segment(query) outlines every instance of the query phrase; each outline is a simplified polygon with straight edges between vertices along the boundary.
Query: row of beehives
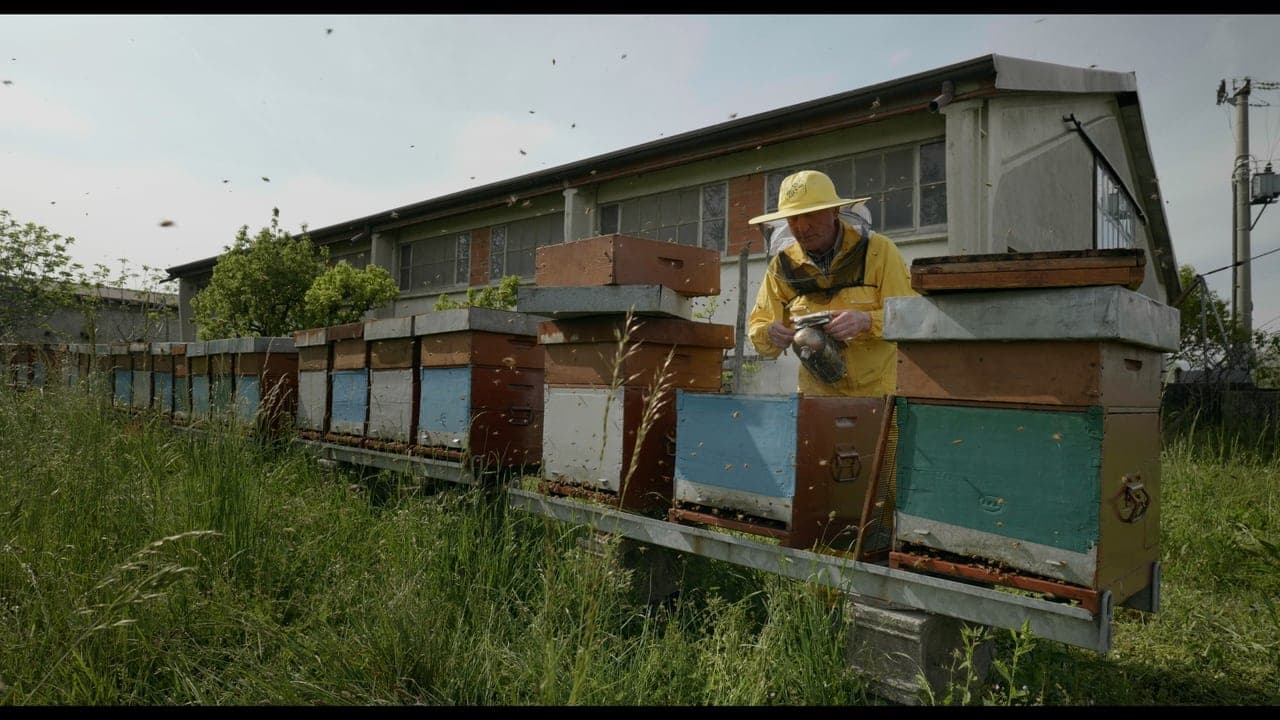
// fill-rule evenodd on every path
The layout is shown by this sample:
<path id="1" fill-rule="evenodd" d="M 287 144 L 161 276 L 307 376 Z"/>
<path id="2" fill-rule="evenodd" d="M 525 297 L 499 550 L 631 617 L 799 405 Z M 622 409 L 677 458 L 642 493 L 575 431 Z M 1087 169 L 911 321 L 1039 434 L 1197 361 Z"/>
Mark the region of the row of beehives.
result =
<path id="1" fill-rule="evenodd" d="M 43 387 L 50 377 L 57 373 L 66 345 L 22 343 L 0 343 L 0 385 L 22 389 L 30 387 Z"/>
<path id="2" fill-rule="evenodd" d="M 671 520 L 726 527 L 777 538 L 787 546 L 849 548 L 864 527 L 892 533 L 872 543 L 900 567 L 1007 584 L 1019 575 L 1059 581 L 1028 588 L 1073 597 L 1094 608 L 1101 590 L 1122 601 L 1152 584 L 1152 565 L 1159 557 L 1159 368 L 1162 349 L 1176 342 L 1176 314 L 1120 287 L 1066 291 L 890 301 L 884 331 L 899 342 L 898 394 L 889 405 L 883 399 L 732 395 L 718 392 L 721 355 L 733 337 L 723 326 L 650 316 L 631 327 L 617 375 L 619 319 L 595 316 L 547 321 L 518 312 L 467 309 L 305 331 L 288 338 L 68 347 L 61 365 L 57 348 L 4 353 L 7 375 L 37 386 L 61 366 L 69 383 L 99 371 L 103 389 L 122 408 L 151 408 L 186 423 L 228 412 L 245 422 L 264 410 L 295 411 L 302 436 L 387 451 L 432 455 L 540 477 L 546 493 L 593 496 L 632 511 L 665 510 Z M 666 386 L 654 397 L 651 383 L 670 352 Z M 1046 328 L 1048 313 L 1074 320 Z M 1003 567 L 996 579 L 977 560 Z"/>
<path id="3" fill-rule="evenodd" d="M 898 342 L 898 386 L 894 399 L 721 395 L 721 357 L 734 338 L 730 327 L 693 322 L 662 286 L 548 287 L 521 296 L 520 307 L 554 317 L 467 308 L 296 333 L 296 372 L 279 386 L 304 438 L 476 462 L 479 466 L 539 476 L 543 492 L 593 497 L 632 511 L 663 511 L 671 520 L 727 527 L 776 538 L 789 547 L 850 547 L 862 533 L 862 559 L 887 559 L 894 566 L 1073 597 L 1096 611 L 1103 591 L 1119 602 L 1153 586 L 1159 553 L 1159 369 L 1162 352 L 1177 348 L 1177 311 L 1115 284 L 1105 286 L 975 292 L 889 300 L 884 315 L 884 337 Z M 207 357 L 182 388 L 195 417 L 232 406 L 248 418 L 265 382 L 246 381 L 262 361 L 240 362 L 252 340 L 185 345 L 186 361 Z M 149 380 L 128 354 L 111 356 L 117 403 L 137 407 L 164 396 L 162 379 Z M 646 313 L 637 326 L 628 323 L 623 307 Z M 154 406 L 179 415 L 179 399 Z M 589 255 L 567 242 L 557 251 Z M 179 368 L 179 345 L 171 345 L 173 368 Z"/>
<path id="4" fill-rule="evenodd" d="M 5 376 L 13 386 L 44 387 L 53 377 L 55 382 L 68 385 L 82 384 L 110 398 L 114 405 L 133 410 L 154 410 L 181 422 L 207 420 L 227 413 L 248 424 L 261 417 L 274 417 L 281 422 L 292 413 L 296 380 L 296 355 L 290 338 L 237 338 L 202 342 L 142 342 L 99 344 L 49 344 L 34 346 L 16 346 L 16 350 L 0 353 L 5 359 Z"/>

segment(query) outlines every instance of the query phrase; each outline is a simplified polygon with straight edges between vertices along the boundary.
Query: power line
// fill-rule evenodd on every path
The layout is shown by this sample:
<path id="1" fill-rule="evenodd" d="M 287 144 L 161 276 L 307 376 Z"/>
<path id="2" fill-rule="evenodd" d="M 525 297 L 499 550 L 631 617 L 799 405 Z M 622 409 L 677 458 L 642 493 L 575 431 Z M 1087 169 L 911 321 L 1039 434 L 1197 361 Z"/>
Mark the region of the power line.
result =
<path id="1" fill-rule="evenodd" d="M 1280 252 L 1280 247 L 1256 255 L 1244 261 L 1238 261 L 1205 273 L 1200 274 L 1202 278 L 1227 269 L 1235 267 L 1273 253 Z M 1259 217 L 1262 216 L 1260 212 Z"/>

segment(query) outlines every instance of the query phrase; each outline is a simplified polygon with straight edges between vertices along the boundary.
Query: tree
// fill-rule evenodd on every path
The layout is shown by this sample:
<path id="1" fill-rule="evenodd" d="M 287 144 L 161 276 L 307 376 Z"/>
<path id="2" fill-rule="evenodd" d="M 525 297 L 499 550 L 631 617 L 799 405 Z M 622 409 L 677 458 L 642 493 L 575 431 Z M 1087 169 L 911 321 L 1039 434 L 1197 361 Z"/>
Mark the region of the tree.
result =
<path id="1" fill-rule="evenodd" d="M 396 282 L 384 268 L 374 265 L 367 266 L 362 270 L 357 270 L 345 261 L 340 261 L 314 280 L 304 297 L 306 308 L 307 327 L 322 327 L 358 321 L 367 310 L 393 301 L 400 294 Z"/>
<path id="2" fill-rule="evenodd" d="M 47 327 L 48 319 L 55 309 L 72 305 L 80 265 L 72 261 L 69 250 L 75 238 L 62 236 L 34 223 L 21 224 L 12 218 L 8 210 L 0 210 L 0 340 L 13 340 L 25 329 Z"/>
<path id="3" fill-rule="evenodd" d="M 302 235 L 295 238 L 279 227 L 279 208 L 273 208 L 270 226 L 262 228 L 254 237 L 249 237 L 247 225 L 241 227 L 233 243 L 215 264 L 210 284 L 193 297 L 191 304 L 201 339 L 252 336 L 282 336 L 306 326 L 305 294 L 316 278 L 324 272 L 328 251 L 314 248 L 304 226 Z"/>
<path id="4" fill-rule="evenodd" d="M 513 309 L 516 305 L 517 293 L 520 277 L 516 275 L 506 275 L 498 285 L 482 288 L 467 288 L 466 299 L 462 301 L 455 301 L 442 293 L 434 306 L 435 311 L 471 307 L 476 307 L 496 309 Z"/>
<path id="5" fill-rule="evenodd" d="M 130 268 L 127 259 L 119 258 L 120 270 L 115 274 L 104 264 L 96 263 L 92 270 L 82 273 L 76 293 L 76 305 L 82 313 L 84 321 L 84 337 L 90 344 L 128 340 L 159 340 L 168 339 L 166 324 L 176 315 L 176 308 L 166 300 L 173 297 L 159 289 L 166 275 L 160 269 L 143 264 L 140 271 Z"/>
<path id="6" fill-rule="evenodd" d="M 242 226 L 232 244 L 215 264 L 210 284 L 192 298 L 192 308 L 201 339 L 255 336 L 284 336 L 296 330 L 356 321 L 365 312 L 395 298 L 399 294 L 395 284 L 384 268 L 372 267 L 357 271 L 344 261 L 329 269 L 327 249 L 314 247 L 304 225 L 300 235 L 294 237 L 279 227 L 279 209 L 273 209 L 271 223 L 250 238 L 247 226 Z"/>
<path id="7" fill-rule="evenodd" d="M 1182 265 L 1179 270 L 1179 279 L 1184 293 L 1179 305 L 1180 315 L 1180 349 L 1173 357 L 1205 372 L 1209 379 L 1218 378 L 1225 380 L 1233 368 L 1249 368 L 1253 370 L 1255 384 L 1266 387 L 1275 387 L 1280 380 L 1280 334 L 1255 328 L 1252 334 L 1246 332 L 1238 318 L 1231 318 L 1227 304 L 1217 293 L 1209 289 L 1202 276 L 1190 265 Z"/>

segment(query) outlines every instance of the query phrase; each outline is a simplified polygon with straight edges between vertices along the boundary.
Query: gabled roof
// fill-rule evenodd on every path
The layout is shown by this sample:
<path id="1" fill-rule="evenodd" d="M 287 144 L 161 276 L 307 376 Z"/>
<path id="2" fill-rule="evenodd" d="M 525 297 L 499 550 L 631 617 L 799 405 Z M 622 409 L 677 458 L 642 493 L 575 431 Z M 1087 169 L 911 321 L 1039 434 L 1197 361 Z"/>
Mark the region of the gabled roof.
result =
<path id="1" fill-rule="evenodd" d="M 881 116 L 926 110 L 928 99 L 937 95 L 942 82 L 950 80 L 956 87 L 955 100 L 995 95 L 1003 92 L 1114 93 L 1121 108 L 1120 119 L 1137 177 L 1135 191 L 1148 217 L 1157 268 L 1172 300 L 1180 290 L 1176 263 L 1139 104 L 1135 74 L 1069 66 L 991 54 L 904 77 L 736 119 L 581 160 L 310 230 L 312 241 L 323 245 L 352 239 L 360 234 L 388 230 L 426 220 L 509 204 L 513 195 L 518 200 L 643 170 L 648 171 L 732 153 L 760 144 L 814 135 L 866 121 L 867 109 L 874 100 L 881 100 Z M 169 279 L 208 272 L 216 262 L 218 255 L 167 269 Z"/>

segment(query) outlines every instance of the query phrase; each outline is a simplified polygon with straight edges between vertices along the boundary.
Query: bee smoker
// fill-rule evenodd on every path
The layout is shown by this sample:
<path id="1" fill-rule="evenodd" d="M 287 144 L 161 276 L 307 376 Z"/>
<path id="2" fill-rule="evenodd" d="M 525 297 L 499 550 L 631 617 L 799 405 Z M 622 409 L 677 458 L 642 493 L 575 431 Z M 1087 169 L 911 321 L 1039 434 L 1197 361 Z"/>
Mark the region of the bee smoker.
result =
<path id="1" fill-rule="evenodd" d="M 822 326 L 831 321 L 832 317 L 831 312 L 823 311 L 795 317 L 796 333 L 791 344 L 803 366 L 825 383 L 834 383 L 846 376 L 846 368 L 839 343 L 836 339 L 822 330 Z"/>

